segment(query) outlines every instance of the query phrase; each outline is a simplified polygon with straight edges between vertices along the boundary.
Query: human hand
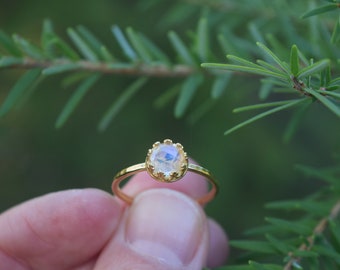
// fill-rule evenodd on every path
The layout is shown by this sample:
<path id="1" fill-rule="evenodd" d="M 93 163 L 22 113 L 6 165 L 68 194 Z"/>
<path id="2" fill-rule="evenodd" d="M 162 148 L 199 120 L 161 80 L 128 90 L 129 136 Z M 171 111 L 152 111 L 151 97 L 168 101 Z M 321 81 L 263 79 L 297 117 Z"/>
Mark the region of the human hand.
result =
<path id="1" fill-rule="evenodd" d="M 123 269 L 142 270 L 189 270 L 201 269 L 205 266 L 214 267 L 222 264 L 225 260 L 228 252 L 227 239 L 223 231 L 217 223 L 206 217 L 202 209 L 191 197 L 198 197 L 206 193 L 207 189 L 205 182 L 200 180 L 201 176 L 189 173 L 180 181 L 169 184 L 152 181 L 146 173 L 140 173 L 133 177 L 124 188 L 124 192 L 132 196 L 136 196 L 132 205 L 128 207 L 119 199 L 99 190 L 94 189 L 74 190 L 63 191 L 46 195 L 24 203 L 5 212 L 0 215 L 0 270 L 90 270 Z"/>

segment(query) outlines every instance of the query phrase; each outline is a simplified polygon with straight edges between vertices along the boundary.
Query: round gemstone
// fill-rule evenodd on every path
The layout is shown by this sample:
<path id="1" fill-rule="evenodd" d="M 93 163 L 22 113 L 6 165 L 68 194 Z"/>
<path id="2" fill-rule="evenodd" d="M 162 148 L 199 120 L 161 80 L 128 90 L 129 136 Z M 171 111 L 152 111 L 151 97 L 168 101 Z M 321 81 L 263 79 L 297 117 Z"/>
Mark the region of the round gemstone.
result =
<path id="1" fill-rule="evenodd" d="M 187 157 L 180 144 L 174 144 L 169 140 L 165 140 L 164 143 L 158 143 L 154 144 L 154 146 L 149 152 L 146 163 L 148 172 L 155 178 L 160 181 L 170 182 L 178 180 L 185 174 L 187 167 Z"/>

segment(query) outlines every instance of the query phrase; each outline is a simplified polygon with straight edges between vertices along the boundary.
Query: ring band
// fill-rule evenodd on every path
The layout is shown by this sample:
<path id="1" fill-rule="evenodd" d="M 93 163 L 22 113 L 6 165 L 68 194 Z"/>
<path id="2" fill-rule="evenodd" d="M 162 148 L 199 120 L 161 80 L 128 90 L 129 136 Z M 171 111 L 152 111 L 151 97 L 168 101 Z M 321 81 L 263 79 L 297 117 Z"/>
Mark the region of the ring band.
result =
<path id="1" fill-rule="evenodd" d="M 124 193 L 120 187 L 120 183 L 127 178 L 142 171 L 147 171 L 151 177 L 155 179 L 156 181 L 170 183 L 180 180 L 186 173 L 188 171 L 204 176 L 211 185 L 209 192 L 203 196 L 198 198 L 195 198 L 197 202 L 203 205 L 204 204 L 212 200 L 218 192 L 218 184 L 209 171 L 203 167 L 195 164 L 189 163 L 187 155 L 184 151 L 182 145 L 178 143 L 173 143 L 171 140 L 167 139 L 162 142 L 164 143 L 157 142 L 153 144 L 153 148 L 148 151 L 145 163 L 142 163 L 130 166 L 120 171 L 114 176 L 112 184 L 112 190 L 115 195 L 128 204 L 132 204 L 134 198 Z"/>

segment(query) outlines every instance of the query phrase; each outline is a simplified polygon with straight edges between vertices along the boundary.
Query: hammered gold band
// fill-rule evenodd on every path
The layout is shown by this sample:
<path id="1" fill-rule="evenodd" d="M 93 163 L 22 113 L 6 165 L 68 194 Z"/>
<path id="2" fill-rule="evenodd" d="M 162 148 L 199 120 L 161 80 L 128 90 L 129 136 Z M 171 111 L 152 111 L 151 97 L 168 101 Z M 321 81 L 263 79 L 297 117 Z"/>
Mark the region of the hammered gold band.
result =
<path id="1" fill-rule="evenodd" d="M 126 194 L 122 191 L 120 187 L 120 183 L 127 178 L 133 175 L 146 170 L 146 163 L 140 163 L 126 168 L 122 170 L 115 175 L 113 179 L 112 186 L 112 190 L 115 195 L 128 204 L 132 204 L 134 198 Z M 195 199 L 195 200 L 202 205 L 207 203 L 213 199 L 218 192 L 218 183 L 214 179 L 211 174 L 208 170 L 198 165 L 189 163 L 187 170 L 203 176 L 208 180 L 211 185 L 209 192 L 203 196 Z"/>

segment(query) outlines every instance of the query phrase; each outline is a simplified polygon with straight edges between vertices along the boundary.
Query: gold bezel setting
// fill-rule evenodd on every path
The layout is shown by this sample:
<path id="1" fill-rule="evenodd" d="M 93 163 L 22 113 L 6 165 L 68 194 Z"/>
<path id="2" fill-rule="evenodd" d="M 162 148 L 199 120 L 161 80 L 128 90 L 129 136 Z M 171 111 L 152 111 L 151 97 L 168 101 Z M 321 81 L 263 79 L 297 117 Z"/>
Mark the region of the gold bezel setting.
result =
<path id="1" fill-rule="evenodd" d="M 158 181 L 163 182 L 174 182 L 179 180 L 184 176 L 188 169 L 188 158 L 186 152 L 184 152 L 183 147 L 180 143 L 174 143 L 169 139 L 165 139 L 162 143 L 158 142 L 154 143 L 152 149 L 149 149 L 146 157 L 145 166 L 148 173 L 152 177 Z"/>

